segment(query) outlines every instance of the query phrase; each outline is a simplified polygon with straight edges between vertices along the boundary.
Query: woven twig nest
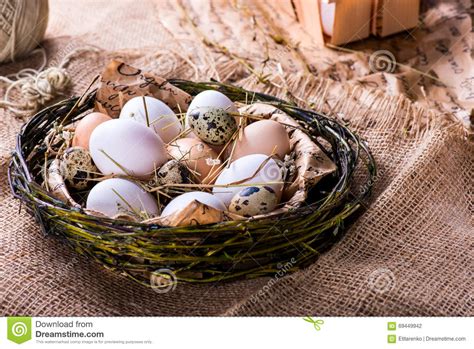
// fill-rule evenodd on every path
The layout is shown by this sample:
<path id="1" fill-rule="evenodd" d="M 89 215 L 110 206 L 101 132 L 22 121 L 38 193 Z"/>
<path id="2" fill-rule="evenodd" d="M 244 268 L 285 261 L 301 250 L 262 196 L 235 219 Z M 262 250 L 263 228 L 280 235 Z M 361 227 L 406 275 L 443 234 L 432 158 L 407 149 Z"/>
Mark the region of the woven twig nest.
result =
<path id="1" fill-rule="evenodd" d="M 17 142 L 8 173 L 12 194 L 26 204 L 27 209 L 37 220 L 45 233 L 58 235 L 71 243 L 78 252 L 88 255 L 108 268 L 116 270 L 143 284 L 152 286 L 169 282 L 206 282 L 273 275 L 283 268 L 285 273 L 296 270 L 313 262 L 321 252 L 328 248 L 342 232 L 345 221 L 361 207 L 361 203 L 369 194 L 376 174 L 375 163 L 366 144 L 345 126 L 318 112 L 301 109 L 293 104 L 271 96 L 216 82 L 199 83 L 180 80 L 169 80 L 170 83 L 193 96 L 205 90 L 213 89 L 218 90 L 234 101 L 244 103 L 252 96 L 252 101 L 276 107 L 295 121 L 299 127 L 321 150 L 334 163 L 336 170 L 312 187 L 305 190 L 304 204 L 300 204 L 273 215 L 235 220 L 230 220 L 209 224 L 172 227 L 163 225 L 160 221 L 136 222 L 120 217 L 112 218 L 88 214 L 78 205 L 67 204 L 42 186 L 46 147 L 43 140 L 52 129 L 60 124 L 65 127 L 81 119 L 94 105 L 96 98 L 95 91 L 81 98 L 71 98 L 41 111 L 23 126 L 17 138 Z M 356 169 L 358 181 L 354 182 Z"/>

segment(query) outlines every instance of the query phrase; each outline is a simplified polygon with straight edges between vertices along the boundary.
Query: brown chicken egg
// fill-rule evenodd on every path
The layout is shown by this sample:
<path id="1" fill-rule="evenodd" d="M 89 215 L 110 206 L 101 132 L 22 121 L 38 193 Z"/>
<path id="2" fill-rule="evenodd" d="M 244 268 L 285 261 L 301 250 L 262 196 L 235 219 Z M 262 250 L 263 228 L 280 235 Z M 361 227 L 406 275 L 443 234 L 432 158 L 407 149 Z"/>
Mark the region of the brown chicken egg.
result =
<path id="1" fill-rule="evenodd" d="M 100 124 L 107 121 L 112 120 L 112 118 L 105 114 L 97 112 L 94 112 L 87 115 L 82 119 L 77 124 L 74 136 L 72 143 L 73 146 L 79 146 L 86 149 L 89 149 L 89 142 L 90 136 L 93 130 Z"/>
<path id="2" fill-rule="evenodd" d="M 223 145 L 215 145 L 205 143 L 219 155 L 224 147 Z M 198 136 L 195 133 L 191 131 L 186 136 L 186 138 L 191 138 L 195 139 L 200 140 Z"/>
<path id="3" fill-rule="evenodd" d="M 232 157 L 232 161 L 233 161 L 247 155 L 254 154 L 275 155 L 282 159 L 290 152 L 290 143 L 288 134 L 286 131 L 285 127 L 278 122 L 271 120 L 261 120 L 252 123 L 245 127 L 241 136 L 236 142 Z M 229 154 L 232 147 L 228 147 L 229 150 L 226 150 Z"/>
<path id="4" fill-rule="evenodd" d="M 169 144 L 167 147 L 168 152 L 173 159 L 184 162 L 188 168 L 201 183 L 211 183 L 215 176 L 214 173 L 219 168 L 220 162 L 218 158 L 218 154 L 206 144 L 198 139 L 188 138 L 181 138 Z M 212 169 L 213 173 L 210 173 Z"/>

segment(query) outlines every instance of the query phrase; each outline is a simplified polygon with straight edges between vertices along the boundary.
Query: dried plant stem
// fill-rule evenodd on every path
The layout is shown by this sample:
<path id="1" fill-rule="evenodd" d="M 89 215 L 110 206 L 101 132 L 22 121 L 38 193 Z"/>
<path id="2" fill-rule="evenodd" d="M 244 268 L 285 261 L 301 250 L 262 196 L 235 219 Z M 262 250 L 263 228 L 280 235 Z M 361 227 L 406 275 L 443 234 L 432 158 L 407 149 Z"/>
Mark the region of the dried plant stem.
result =
<path id="1" fill-rule="evenodd" d="M 293 55 L 297 60 L 301 62 L 303 67 L 305 75 L 313 75 L 310 65 L 299 49 L 294 45 L 291 42 L 283 33 L 283 31 L 276 25 L 274 20 L 271 19 L 269 13 L 264 7 L 268 5 L 259 1 L 255 1 L 253 4 L 257 7 L 269 28 L 269 30 L 265 31 L 256 19 L 254 22 L 259 29 L 264 37 L 266 32 L 270 32 L 270 35 L 274 42 L 287 48 Z M 245 7 L 247 13 L 249 16 L 249 9 Z"/>
<path id="2" fill-rule="evenodd" d="M 244 187 L 249 186 L 249 183 L 241 183 L 247 181 L 253 177 L 249 177 L 240 181 L 232 183 L 219 185 L 217 184 L 206 184 L 202 183 L 196 184 L 186 184 L 188 183 L 182 184 L 174 183 L 168 184 L 164 184 L 159 187 L 151 189 L 150 192 L 154 192 L 162 188 L 170 188 L 168 187 L 177 188 L 197 188 L 201 189 L 210 188 L 223 188 L 240 187 Z M 262 186 L 274 184 L 285 184 L 285 181 L 267 181 L 269 182 L 251 183 L 252 186 Z"/>
<path id="3" fill-rule="evenodd" d="M 150 121 L 149 117 L 148 110 L 146 102 L 145 96 L 142 96 L 142 98 L 145 114 L 147 127 L 150 127 Z"/>
<path id="4" fill-rule="evenodd" d="M 263 74 L 257 72 L 251 64 L 244 58 L 236 54 L 231 52 L 228 48 L 223 45 L 217 43 L 208 38 L 199 28 L 191 18 L 182 4 L 179 0 L 177 3 L 177 7 L 190 25 L 191 25 L 192 29 L 205 45 L 214 49 L 232 59 L 238 62 L 247 69 L 250 73 L 256 77 L 258 81 L 264 84 L 272 84 Z"/>
<path id="5" fill-rule="evenodd" d="M 430 79 L 441 83 L 447 86 L 442 80 L 432 75 L 417 69 L 405 64 L 400 63 L 395 61 L 394 64 L 400 67 L 402 67 L 417 73 Z M 326 46 L 339 51 L 349 53 L 357 54 L 361 54 L 365 56 L 370 56 L 370 54 L 365 52 L 355 50 L 344 47 L 333 45 L 328 43 Z"/>
<path id="6" fill-rule="evenodd" d="M 80 98 L 78 98 L 74 105 L 69 112 L 65 115 L 63 119 L 61 120 L 60 125 L 64 125 L 65 122 L 68 121 L 71 115 L 76 109 L 84 100 L 85 97 L 93 85 L 100 77 L 100 75 L 96 75 L 88 86 L 83 93 Z"/>

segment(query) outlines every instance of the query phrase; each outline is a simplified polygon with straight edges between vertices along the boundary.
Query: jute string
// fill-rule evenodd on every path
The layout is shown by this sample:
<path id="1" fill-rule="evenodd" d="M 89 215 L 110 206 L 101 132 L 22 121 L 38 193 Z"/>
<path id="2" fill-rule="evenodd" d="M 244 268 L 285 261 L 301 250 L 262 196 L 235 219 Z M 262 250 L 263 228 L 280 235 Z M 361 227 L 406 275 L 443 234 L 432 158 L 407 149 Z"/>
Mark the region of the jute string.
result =
<path id="1" fill-rule="evenodd" d="M 23 116 L 30 115 L 60 96 L 63 95 L 71 83 L 71 79 L 66 67 L 72 59 L 84 52 L 98 52 L 97 49 L 90 47 L 76 49 L 63 58 L 59 66 L 46 68 L 47 64 L 47 56 L 44 48 L 38 48 L 32 53 L 41 54 L 43 59 L 40 68 L 36 69 L 30 68 L 23 69 L 16 73 L 5 76 L 0 76 L 0 86 L 4 85 L 6 89 L 3 99 L 0 102 L 0 108 L 5 108 L 16 115 Z M 15 90 L 22 96 L 20 100 L 12 95 Z"/>

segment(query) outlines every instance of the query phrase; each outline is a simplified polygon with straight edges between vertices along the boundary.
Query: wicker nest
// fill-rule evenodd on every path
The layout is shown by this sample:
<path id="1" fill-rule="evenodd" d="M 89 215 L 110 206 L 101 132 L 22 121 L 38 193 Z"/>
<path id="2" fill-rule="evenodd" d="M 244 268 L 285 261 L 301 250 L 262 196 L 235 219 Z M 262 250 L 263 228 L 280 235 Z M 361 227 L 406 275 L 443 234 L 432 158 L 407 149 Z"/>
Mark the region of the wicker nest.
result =
<path id="1" fill-rule="evenodd" d="M 28 211 L 36 218 L 45 234 L 55 234 L 65 239 L 80 253 L 86 254 L 105 266 L 128 276 L 145 285 L 160 286 L 180 281 L 201 283 L 232 279 L 276 275 L 283 267 L 285 273 L 299 269 L 311 263 L 341 235 L 345 221 L 361 208 L 361 203 L 370 193 L 376 174 L 375 162 L 366 144 L 345 126 L 318 112 L 301 109 L 293 104 L 268 95 L 249 91 L 233 86 L 214 82 L 198 83 L 180 80 L 170 80 L 171 83 L 193 96 L 205 90 L 212 89 L 219 90 L 233 100 L 245 103 L 249 95 L 257 102 L 270 104 L 280 109 L 295 119 L 315 143 L 319 145 L 338 168 L 332 175 L 326 177 L 311 189 L 305 205 L 292 209 L 275 219 L 263 218 L 184 227 L 167 227 L 88 215 L 81 208 L 70 207 L 57 199 L 40 185 L 46 149 L 44 140 L 49 131 L 59 124 L 66 125 L 77 121 L 94 106 L 95 91 L 81 98 L 72 98 L 42 110 L 23 126 L 17 137 L 16 149 L 13 154 L 8 173 L 12 194 L 26 204 Z M 355 185 L 355 172 L 359 181 Z"/>

